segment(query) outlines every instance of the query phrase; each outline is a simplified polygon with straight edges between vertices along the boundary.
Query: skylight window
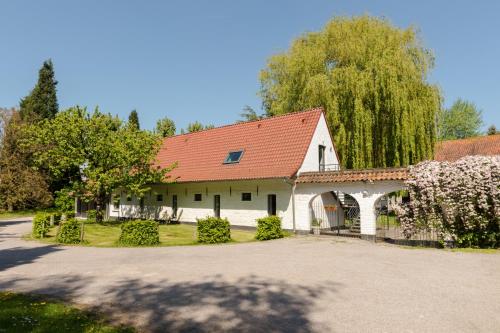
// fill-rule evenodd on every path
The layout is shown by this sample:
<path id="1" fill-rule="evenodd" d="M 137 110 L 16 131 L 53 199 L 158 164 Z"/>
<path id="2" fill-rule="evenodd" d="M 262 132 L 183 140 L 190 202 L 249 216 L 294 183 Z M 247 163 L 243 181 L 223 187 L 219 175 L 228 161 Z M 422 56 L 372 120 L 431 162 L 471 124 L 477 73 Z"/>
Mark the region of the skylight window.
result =
<path id="1" fill-rule="evenodd" d="M 240 161 L 243 154 L 243 150 L 239 150 L 241 151 L 234 151 L 230 152 L 224 161 L 224 164 L 228 164 L 237 163 Z"/>

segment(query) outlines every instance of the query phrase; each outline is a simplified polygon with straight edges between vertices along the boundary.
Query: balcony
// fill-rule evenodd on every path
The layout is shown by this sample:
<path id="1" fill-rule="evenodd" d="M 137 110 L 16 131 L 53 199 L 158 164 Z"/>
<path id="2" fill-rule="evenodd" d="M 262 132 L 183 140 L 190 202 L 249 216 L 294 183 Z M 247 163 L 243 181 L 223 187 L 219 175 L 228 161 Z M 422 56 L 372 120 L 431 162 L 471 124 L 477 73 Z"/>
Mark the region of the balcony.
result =
<path id="1" fill-rule="evenodd" d="M 319 170 L 320 172 L 329 171 L 340 171 L 340 165 L 338 164 L 319 164 Z"/>

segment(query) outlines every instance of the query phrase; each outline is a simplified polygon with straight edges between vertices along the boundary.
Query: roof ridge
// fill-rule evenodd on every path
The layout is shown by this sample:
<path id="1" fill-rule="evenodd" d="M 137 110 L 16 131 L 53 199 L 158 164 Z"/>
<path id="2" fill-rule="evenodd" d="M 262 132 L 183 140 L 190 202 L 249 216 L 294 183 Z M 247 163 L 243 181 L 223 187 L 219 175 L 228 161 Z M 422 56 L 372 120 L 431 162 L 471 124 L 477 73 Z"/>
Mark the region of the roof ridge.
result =
<path id="1" fill-rule="evenodd" d="M 324 112 L 324 108 L 320 107 L 313 108 L 284 114 L 275 115 L 261 119 L 252 120 L 233 123 L 206 129 L 194 132 L 185 133 L 177 134 L 173 136 L 165 138 L 163 139 L 169 139 L 198 133 L 205 132 L 203 133 L 213 130 L 234 126 L 246 124 L 251 123 L 255 123 L 260 121 L 264 121 L 291 116 L 294 115 L 312 112 L 319 111 Z"/>

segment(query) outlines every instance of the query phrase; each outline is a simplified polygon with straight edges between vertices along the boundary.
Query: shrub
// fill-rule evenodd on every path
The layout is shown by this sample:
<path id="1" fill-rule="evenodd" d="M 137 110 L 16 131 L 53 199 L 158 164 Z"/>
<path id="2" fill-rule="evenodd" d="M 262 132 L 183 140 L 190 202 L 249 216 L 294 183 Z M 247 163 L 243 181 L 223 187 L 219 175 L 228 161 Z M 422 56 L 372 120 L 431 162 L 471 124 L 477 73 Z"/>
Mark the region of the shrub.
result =
<path id="1" fill-rule="evenodd" d="M 54 201 L 55 207 L 61 211 L 73 211 L 74 209 L 75 200 L 71 195 L 70 196 L 71 192 L 69 189 L 61 189 L 60 191 L 56 191 L 55 194 L 55 199 Z"/>
<path id="2" fill-rule="evenodd" d="M 45 237 L 45 236 L 50 229 L 50 214 L 42 212 L 38 212 L 35 216 L 33 220 L 32 233 L 33 237 L 37 238 L 41 238 Z"/>
<path id="3" fill-rule="evenodd" d="M 75 212 L 73 211 L 68 211 L 64 212 L 64 214 L 66 218 L 66 220 L 69 220 L 74 218 L 75 216 Z"/>
<path id="4" fill-rule="evenodd" d="M 283 238 L 284 236 L 281 226 L 281 218 L 274 216 L 270 216 L 258 219 L 257 220 L 257 225 L 256 240 L 269 240 L 274 239 Z"/>
<path id="5" fill-rule="evenodd" d="M 420 230 L 436 230 L 442 240 L 452 240 L 459 246 L 500 247 L 500 189 L 498 185 L 500 181 L 500 156 L 469 156 L 452 163 L 431 161 L 423 162 L 409 169 L 409 176 L 406 182 L 411 201 L 398 207 L 397 211 L 405 236 L 410 237 Z"/>
<path id="6" fill-rule="evenodd" d="M 87 221 L 90 222 L 95 222 L 96 218 L 96 210 L 88 210 L 87 213 Z"/>
<path id="7" fill-rule="evenodd" d="M 80 240 L 81 234 L 81 223 L 75 219 L 70 219 L 60 224 L 56 239 L 59 243 L 68 244 L 76 244 L 80 243 L 81 239 Z"/>
<path id="8" fill-rule="evenodd" d="M 153 245 L 157 245 L 160 243 L 159 238 L 159 226 L 158 222 L 149 220 L 137 220 L 133 221 L 126 222 L 121 225 L 121 232 L 119 242 L 124 245 L 134 246 Z"/>
<path id="9" fill-rule="evenodd" d="M 228 220 L 220 218 L 212 217 L 208 217 L 203 219 L 197 219 L 197 226 L 198 242 L 205 243 L 223 243 L 227 242 L 231 240 L 230 229 L 230 224 Z"/>

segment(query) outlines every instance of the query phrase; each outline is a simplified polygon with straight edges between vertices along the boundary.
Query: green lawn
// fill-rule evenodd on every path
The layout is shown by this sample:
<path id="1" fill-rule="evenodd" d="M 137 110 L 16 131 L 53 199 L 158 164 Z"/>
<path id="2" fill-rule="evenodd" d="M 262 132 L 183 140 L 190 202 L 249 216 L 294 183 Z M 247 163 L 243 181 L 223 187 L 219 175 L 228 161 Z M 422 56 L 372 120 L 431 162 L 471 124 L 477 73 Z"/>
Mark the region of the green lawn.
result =
<path id="1" fill-rule="evenodd" d="M 0 332 L 31 332 L 35 333 L 40 332 L 46 332 L 57 333 L 61 332 L 82 333 L 96 333 L 135 332 L 133 328 L 119 327 L 114 327 L 105 323 L 103 319 L 94 313 L 77 309 L 58 301 L 49 300 L 41 296 L 32 296 L 24 295 L 8 292 L 0 292 Z"/>
<path id="2" fill-rule="evenodd" d="M 108 247 L 122 246 L 117 244 L 120 234 L 120 225 L 117 223 L 106 223 L 102 224 L 92 223 L 87 223 L 85 226 L 85 246 Z M 192 225 L 180 224 L 173 224 L 171 225 L 160 225 L 159 229 L 160 235 L 160 246 L 196 245 L 198 244 L 196 237 L 196 227 Z M 237 230 L 232 229 L 231 234 L 232 241 L 237 243 L 254 241 L 255 231 Z M 57 227 L 52 228 L 47 237 L 41 241 L 51 243 L 56 243 L 55 238 L 57 231 Z M 30 239 L 31 235 L 25 237 Z"/>
<path id="3" fill-rule="evenodd" d="M 36 210 L 22 210 L 20 211 L 15 211 L 11 212 L 5 211 L 0 211 L 0 220 L 6 219 L 10 219 L 22 217 L 28 217 L 33 216 L 36 214 Z"/>

